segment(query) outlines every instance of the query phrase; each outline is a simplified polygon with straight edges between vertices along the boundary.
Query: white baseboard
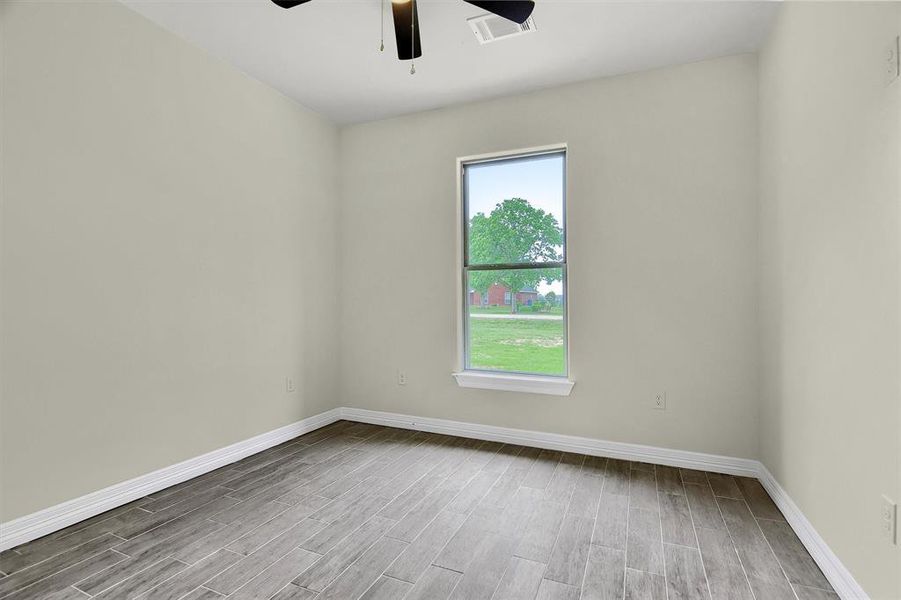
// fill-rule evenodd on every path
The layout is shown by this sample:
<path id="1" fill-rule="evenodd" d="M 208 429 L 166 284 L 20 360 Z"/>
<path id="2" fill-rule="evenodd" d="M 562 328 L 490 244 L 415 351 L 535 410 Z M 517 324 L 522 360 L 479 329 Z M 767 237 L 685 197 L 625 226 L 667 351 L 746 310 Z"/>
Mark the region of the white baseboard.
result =
<path id="1" fill-rule="evenodd" d="M 460 422 L 434 418 L 428 418 L 346 407 L 340 410 L 343 419 L 400 428 L 418 430 L 484 440 L 501 442 L 589 455 L 637 461 L 737 475 L 757 477 L 760 462 L 753 460 L 627 443 L 607 441 L 575 436 Z"/>
<path id="2" fill-rule="evenodd" d="M 354 408 L 341 407 L 302 420 L 295 423 L 203 455 L 106 488 L 0 525 L 0 550 L 4 550 L 27 542 L 165 488 L 205 473 L 342 419 L 366 423 L 598 456 L 653 463 L 758 478 L 772 498 L 839 596 L 844 600 L 866 600 L 868 596 L 769 471 L 759 461 L 590 438 L 501 427 Z"/>
<path id="3" fill-rule="evenodd" d="M 852 575 L 830 548 L 803 513 L 762 462 L 759 467 L 758 478 L 775 503 L 836 592 L 844 600 L 867 600 L 868 596 Z"/>
<path id="4" fill-rule="evenodd" d="M 341 419 L 341 409 L 334 409 L 182 462 L 135 478 L 19 518 L 0 525 L 0 550 L 5 550 L 38 538 L 160 490 L 206 473 Z"/>

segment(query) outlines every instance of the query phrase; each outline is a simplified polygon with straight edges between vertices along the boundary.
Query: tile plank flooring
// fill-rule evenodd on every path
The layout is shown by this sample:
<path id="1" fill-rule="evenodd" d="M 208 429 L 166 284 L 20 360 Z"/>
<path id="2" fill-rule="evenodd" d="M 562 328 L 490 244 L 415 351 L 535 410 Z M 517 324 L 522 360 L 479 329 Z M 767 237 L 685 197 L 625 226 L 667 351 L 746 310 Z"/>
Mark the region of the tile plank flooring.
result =
<path id="1" fill-rule="evenodd" d="M 838 597 L 758 481 L 751 479 L 340 421 L 334 424 L 0 554 L 0 600 L 155 599 L 400 600 L 661 599 L 758 600 Z"/>

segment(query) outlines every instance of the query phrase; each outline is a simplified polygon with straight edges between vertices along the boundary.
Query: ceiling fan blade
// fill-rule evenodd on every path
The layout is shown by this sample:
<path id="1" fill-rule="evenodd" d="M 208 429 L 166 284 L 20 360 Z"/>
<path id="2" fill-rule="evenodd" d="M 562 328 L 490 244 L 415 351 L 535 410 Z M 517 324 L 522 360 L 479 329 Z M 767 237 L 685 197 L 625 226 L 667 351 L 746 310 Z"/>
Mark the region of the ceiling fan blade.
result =
<path id="1" fill-rule="evenodd" d="M 275 4 L 283 8 L 288 9 L 305 3 L 311 0 L 272 0 Z"/>
<path id="2" fill-rule="evenodd" d="M 476 6 L 497 15 L 520 24 L 524 23 L 529 18 L 536 3 L 532 0 L 463 0 L 468 3 Z"/>
<path id="3" fill-rule="evenodd" d="M 392 5 L 393 17 L 398 56 L 399 60 L 409 60 L 422 56 L 420 37 L 420 29 L 418 19 L 418 8 L 416 0 L 407 0 L 403 1 L 393 0 Z"/>

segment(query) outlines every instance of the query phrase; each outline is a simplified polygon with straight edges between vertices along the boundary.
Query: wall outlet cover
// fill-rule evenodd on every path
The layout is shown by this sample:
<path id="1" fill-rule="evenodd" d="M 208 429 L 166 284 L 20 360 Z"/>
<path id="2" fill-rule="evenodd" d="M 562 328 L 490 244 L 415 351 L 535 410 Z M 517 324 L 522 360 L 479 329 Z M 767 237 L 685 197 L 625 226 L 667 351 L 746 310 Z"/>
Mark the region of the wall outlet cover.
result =
<path id="1" fill-rule="evenodd" d="M 888 497 L 883 495 L 881 499 L 881 528 L 883 535 L 891 544 L 898 544 L 897 533 L 897 504 Z"/>
<path id="2" fill-rule="evenodd" d="M 890 84 L 897 80 L 901 74 L 901 36 L 896 36 L 889 45 L 886 51 L 886 62 L 885 66 L 886 76 L 886 85 Z"/>

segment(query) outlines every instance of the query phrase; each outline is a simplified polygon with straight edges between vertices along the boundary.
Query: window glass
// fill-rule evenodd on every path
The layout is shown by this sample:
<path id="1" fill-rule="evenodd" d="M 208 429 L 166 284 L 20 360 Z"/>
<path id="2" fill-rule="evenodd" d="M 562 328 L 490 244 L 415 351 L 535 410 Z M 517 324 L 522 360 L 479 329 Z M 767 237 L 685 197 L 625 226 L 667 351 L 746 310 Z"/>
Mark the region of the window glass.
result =
<path id="1" fill-rule="evenodd" d="M 464 255 L 465 309 L 464 361 L 466 369 L 562 376 L 567 375 L 565 279 L 566 269 L 564 208 L 565 204 L 565 152 L 556 151 L 539 155 L 513 156 L 463 165 L 463 199 L 465 226 Z"/>
<path id="2" fill-rule="evenodd" d="M 465 193 L 467 206 L 468 248 L 467 264 L 515 264 L 536 262 L 559 261 L 564 260 L 563 225 L 564 185 L 564 155 L 560 153 L 549 154 L 476 163 L 465 167 Z"/>
<path id="3" fill-rule="evenodd" d="M 468 369 L 564 376 L 566 373 L 564 301 L 562 290 L 563 268 L 469 271 L 470 300 L 466 312 L 468 339 Z M 509 289 L 516 289 L 517 293 L 512 295 Z"/>

